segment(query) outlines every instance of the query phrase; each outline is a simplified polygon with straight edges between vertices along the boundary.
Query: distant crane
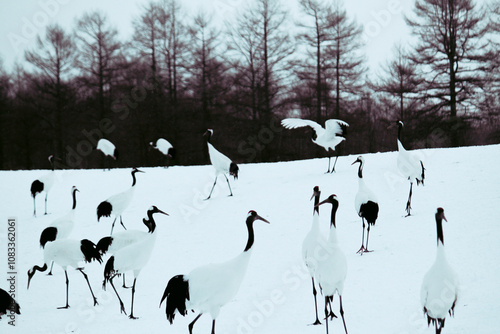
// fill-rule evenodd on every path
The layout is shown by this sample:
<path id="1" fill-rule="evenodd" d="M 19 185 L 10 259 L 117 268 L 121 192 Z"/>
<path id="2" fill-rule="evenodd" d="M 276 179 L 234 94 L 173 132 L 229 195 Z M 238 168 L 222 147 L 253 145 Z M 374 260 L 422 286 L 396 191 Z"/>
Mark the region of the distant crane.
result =
<path id="1" fill-rule="evenodd" d="M 443 208 L 438 208 L 435 216 L 437 231 L 437 249 L 435 262 L 424 277 L 421 289 L 421 301 L 424 313 L 427 315 L 428 325 L 432 324 L 435 326 L 436 334 L 440 334 L 445 324 L 445 319 L 447 315 L 453 316 L 459 292 L 459 283 L 458 276 L 446 260 L 444 248 L 444 238 L 442 224 L 443 219 L 447 222 Z"/>
<path id="2" fill-rule="evenodd" d="M 47 243 L 44 249 L 44 267 L 34 266 L 28 272 L 28 290 L 30 285 L 31 280 L 37 271 L 43 272 L 47 270 L 49 262 L 53 261 L 64 269 L 66 280 L 66 305 L 58 309 L 64 309 L 69 308 L 68 298 L 69 282 L 67 271 L 68 266 L 72 267 L 81 272 L 87 283 L 91 293 L 94 302 L 94 306 L 98 304 L 86 274 L 83 269 L 85 268 L 78 266 L 82 262 L 89 263 L 94 260 L 100 263 L 102 262 L 101 257 L 96 248 L 94 243 L 87 239 L 80 240 L 68 239 L 62 239 Z"/>
<path id="3" fill-rule="evenodd" d="M 188 309 L 196 309 L 200 312 L 188 326 L 190 334 L 196 321 L 205 313 L 209 313 L 212 318 L 212 334 L 215 334 L 215 322 L 220 310 L 222 306 L 231 301 L 238 291 L 247 269 L 248 264 L 254 242 L 254 230 L 253 225 L 254 221 L 259 220 L 269 223 L 267 220 L 259 216 L 255 211 L 251 210 L 248 214 L 246 221 L 248 232 L 248 240 L 243 252 L 239 255 L 231 260 L 217 264 L 211 264 L 196 268 L 187 275 L 178 275 L 171 278 L 168 283 L 160 302 L 160 306 L 165 299 L 166 301 L 166 316 L 168 321 L 172 324 L 177 310 L 181 315 L 185 316 Z"/>
<path id="4" fill-rule="evenodd" d="M 360 156 L 351 164 L 360 163 L 358 170 L 358 191 L 355 197 L 355 209 L 358 214 L 362 219 L 363 227 L 362 244 L 360 248 L 357 253 L 369 252 L 368 248 L 369 234 L 370 230 L 370 226 L 375 224 L 377 217 L 378 219 L 379 208 L 378 201 L 376 196 L 366 185 L 363 179 L 362 172 L 364 165 L 364 158 Z M 367 231 L 366 248 L 364 244 L 365 218 L 368 224 Z"/>
<path id="5" fill-rule="evenodd" d="M 40 238 L 40 245 L 43 249 L 47 242 L 51 242 L 57 239 L 62 239 L 67 238 L 70 234 L 74 227 L 74 218 L 77 201 L 76 200 L 76 192 L 79 191 L 74 185 L 71 190 L 73 202 L 72 210 L 65 215 L 55 220 L 46 228 L 42 232 Z M 48 275 L 52 275 L 53 261 L 49 272 Z"/>
<path id="6" fill-rule="evenodd" d="M 347 274 L 347 263 L 346 258 L 339 246 L 336 231 L 336 214 L 339 204 L 336 195 L 332 194 L 325 200 L 317 205 L 328 203 L 332 204 L 331 220 L 330 225 L 330 231 L 327 244 L 324 248 L 325 257 L 320 259 L 317 266 L 316 275 L 323 294 L 325 297 L 325 311 L 326 333 L 328 334 L 328 317 L 332 319 L 336 317 L 332 310 L 331 303 L 335 294 L 339 294 L 340 306 L 340 312 L 346 334 L 347 331 L 342 303 L 342 295 L 344 286 L 344 282 Z M 329 305 L 330 310 L 327 309 Z"/>
<path id="7" fill-rule="evenodd" d="M 331 173 L 335 172 L 335 167 L 338 157 L 338 152 L 331 172 L 330 171 L 330 159 L 331 161 L 330 150 L 335 151 L 337 145 L 344 141 L 345 130 L 349 125 L 345 121 L 334 119 L 325 120 L 325 129 L 319 124 L 313 121 L 295 118 L 282 119 L 281 124 L 288 129 L 293 129 L 308 126 L 313 129 L 312 141 L 316 144 L 322 147 L 327 151 L 329 160 L 327 173 Z"/>
<path id="8" fill-rule="evenodd" d="M 104 138 L 102 138 L 98 141 L 96 149 L 100 151 L 105 155 L 103 156 L 108 156 L 112 158 L 112 159 L 116 161 L 119 157 L 119 153 L 117 149 L 114 144 L 110 141 Z M 109 167 L 108 170 L 110 169 Z"/>
<path id="9" fill-rule="evenodd" d="M 418 186 L 421 182 L 424 186 L 425 173 L 425 169 L 422 161 L 418 159 L 415 155 L 405 149 L 401 142 L 401 130 L 404 125 L 402 121 L 398 121 L 398 141 L 397 139 L 398 149 L 397 166 L 402 175 L 410 181 L 410 188 L 409 195 L 406 207 L 407 215 L 405 216 L 410 216 L 412 191 L 413 182 L 416 181 Z"/>
<path id="10" fill-rule="evenodd" d="M 132 178 L 133 180 L 131 188 L 110 197 L 106 200 L 100 203 L 97 208 L 97 216 L 99 221 L 101 217 L 109 217 L 113 214 L 115 218 L 112 224 L 110 235 L 112 235 L 115 223 L 119 215 L 120 218 L 120 223 L 125 230 L 126 228 L 123 223 L 122 218 L 122 214 L 131 202 L 135 190 L 136 178 L 135 174 L 139 172 L 143 173 L 143 171 L 133 168 L 131 172 Z"/>
<path id="11" fill-rule="evenodd" d="M 156 236 L 155 230 L 156 224 L 153 215 L 159 213 L 169 215 L 153 205 L 147 212 L 147 219 L 143 219 L 144 224 L 149 227 L 149 232 L 147 236 L 143 236 L 143 238 L 129 244 L 116 250 L 108 260 L 105 266 L 103 288 L 109 281 L 118 298 L 120 303 L 121 312 L 126 313 L 123 302 L 113 284 L 113 278 L 118 275 L 123 274 L 128 271 L 134 271 L 134 280 L 132 290 L 131 312 L 129 318 L 136 319 L 133 314 L 134 308 L 134 300 L 136 280 L 142 269 L 148 262 L 155 244 Z M 101 245 L 113 246 L 113 238 L 101 243 Z"/>
<path id="12" fill-rule="evenodd" d="M 236 180 L 238 177 L 239 167 L 226 156 L 213 147 L 213 146 L 210 142 L 211 137 L 213 134 L 213 129 L 208 129 L 204 135 L 207 139 L 207 143 L 209 152 L 210 160 L 212 164 L 215 169 L 215 180 L 213 186 L 209 195 L 206 200 L 210 199 L 218 178 L 219 174 L 223 174 L 226 179 L 230 192 L 229 196 L 233 196 L 229 181 L 226 174 L 232 175 Z"/>
<path id="13" fill-rule="evenodd" d="M 318 206 L 321 193 L 318 186 L 313 187 L 313 194 L 311 198 L 315 198 L 314 202 L 313 219 L 310 231 L 309 231 L 304 240 L 302 246 L 302 256 L 305 264 L 309 271 L 312 281 L 313 293 L 315 304 L 316 321 L 312 325 L 319 325 L 321 323 L 318 317 L 317 298 L 317 292 L 314 278 L 316 272 L 318 260 L 318 253 L 326 244 L 326 240 L 320 232 L 319 223 L 319 208 Z"/>
<path id="14" fill-rule="evenodd" d="M 52 187 L 54 183 L 55 178 L 54 165 L 54 159 L 53 155 L 48 156 L 49 163 L 50 161 L 52 171 L 36 180 L 32 182 L 30 190 L 33 198 L 34 210 L 33 214 L 36 218 L 36 204 L 35 199 L 36 195 L 42 192 L 45 192 L 45 216 L 47 213 L 47 203 L 48 193 Z"/>
<path id="15" fill-rule="evenodd" d="M 13 312 L 20 315 L 20 306 L 10 294 L 4 290 L 0 288 L 0 318 L 1 320 L 1 316 L 7 314 L 7 312 Z"/>
<path id="16" fill-rule="evenodd" d="M 166 156 L 167 160 L 167 166 L 165 167 L 169 167 L 171 160 L 175 159 L 176 152 L 175 148 L 172 145 L 172 144 L 165 139 L 161 138 L 160 138 L 155 142 L 150 142 L 150 145 L 155 149 L 156 149 L 164 155 Z"/>

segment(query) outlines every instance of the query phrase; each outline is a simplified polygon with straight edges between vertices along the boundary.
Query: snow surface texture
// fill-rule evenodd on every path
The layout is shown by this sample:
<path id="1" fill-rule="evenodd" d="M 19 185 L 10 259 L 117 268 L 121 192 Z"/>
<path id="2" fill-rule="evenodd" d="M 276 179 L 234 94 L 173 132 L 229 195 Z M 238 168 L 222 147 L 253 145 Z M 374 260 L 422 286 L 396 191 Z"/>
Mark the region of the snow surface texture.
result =
<path id="1" fill-rule="evenodd" d="M 339 157 L 335 174 L 323 174 L 325 158 L 284 163 L 240 164 L 241 179 L 233 183 L 234 197 L 227 197 L 226 182 L 218 183 L 210 200 L 204 201 L 213 183 L 214 171 L 212 166 L 145 168 L 131 204 L 124 213 L 123 220 L 128 229 L 147 230 L 141 221 L 152 204 L 171 215 L 157 217 L 157 240 L 151 257 L 137 280 L 134 313 L 140 319 L 132 320 L 120 312 L 118 301 L 112 289 L 102 290 L 104 266 L 94 262 L 84 266 L 100 305 L 94 307 L 85 281 L 79 272 L 68 268 L 70 309 L 58 310 L 65 302 L 65 279 L 63 269 L 54 265 L 53 277 L 37 271 L 27 291 L 27 272 L 34 264 L 43 265 L 43 253 L 38 241 L 41 231 L 56 218 L 65 214 L 71 206 L 70 189 L 74 184 L 80 190 L 75 217 L 75 227 L 69 238 L 97 241 L 108 234 L 113 217 L 97 222 L 96 207 L 103 200 L 130 184 L 130 169 L 102 170 L 56 170 L 56 180 L 49 199 L 49 214 L 34 219 L 30 183 L 47 171 L 1 171 L 0 178 L 3 190 L 0 194 L 0 288 L 7 287 L 6 251 L 7 218 L 17 218 L 17 300 L 22 308 L 14 329 L 8 325 L 6 316 L 0 322 L 0 333 L 188 333 L 187 325 L 196 315 L 190 312 L 187 317 L 176 316 L 174 324 L 169 324 L 159 303 L 166 284 L 173 275 L 188 273 L 200 265 L 225 261 L 239 254 L 247 242 L 245 217 L 252 208 L 272 224 L 255 224 L 255 243 L 245 278 L 235 298 L 222 308 L 216 324 L 217 334 L 232 333 L 324 333 L 324 326 L 309 326 L 315 319 L 310 277 L 301 258 L 301 243 L 311 226 L 312 212 L 310 198 L 313 187 L 318 185 L 322 191 L 321 201 L 334 192 L 338 196 L 337 229 L 339 244 L 347 259 L 348 269 L 343 294 L 343 303 L 348 333 L 434 333 L 434 329 L 427 326 L 420 302 L 420 289 L 424 275 L 434 262 L 436 251 L 436 229 L 434 215 L 438 206 L 443 207 L 448 221 L 443 223 L 447 259 L 458 275 L 462 287 L 453 318 L 447 317 L 444 333 L 500 333 L 500 291 L 498 284 L 500 269 L 499 169 L 500 145 L 415 151 L 426 164 L 426 185 L 413 189 L 412 216 L 404 218 L 409 184 L 397 170 L 397 152 L 366 154 L 363 175 L 366 183 L 379 197 L 380 215 L 370 234 L 370 254 L 357 255 L 363 224 L 352 206 L 357 190 L 357 165 L 350 166 L 357 156 Z M 328 234 L 331 205 L 322 205 L 320 209 L 320 228 L 326 238 Z M 196 324 L 194 333 L 210 333 L 211 317 L 204 314 Z M 129 314 L 131 291 L 121 288 L 121 277 L 114 281 Z M 341 318 L 330 322 L 330 333 L 344 333 Z M 333 301 L 333 309 L 338 314 L 338 296 Z M 322 316 L 323 298 L 318 298 L 318 307 Z M 43 212 L 43 201 L 37 201 L 38 212 Z M 127 273 L 127 284 L 132 285 L 132 275 Z"/>

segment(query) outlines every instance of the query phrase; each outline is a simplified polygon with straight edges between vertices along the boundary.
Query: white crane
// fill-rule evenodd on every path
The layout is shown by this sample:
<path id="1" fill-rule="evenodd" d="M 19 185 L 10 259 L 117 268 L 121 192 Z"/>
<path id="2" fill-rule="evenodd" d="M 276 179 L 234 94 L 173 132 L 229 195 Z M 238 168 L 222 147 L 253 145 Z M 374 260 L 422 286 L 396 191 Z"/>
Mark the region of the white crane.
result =
<path id="1" fill-rule="evenodd" d="M 444 247 L 444 238 L 442 224 L 443 219 L 447 222 L 443 208 L 438 208 L 435 217 L 437 229 L 437 247 L 436 258 L 434 263 L 424 277 L 421 289 L 421 301 L 424 313 L 427 315 L 428 325 L 432 324 L 435 326 L 436 334 L 440 334 L 443 327 L 444 327 L 447 314 L 454 315 L 454 310 L 457 300 L 459 292 L 459 281 L 457 275 L 446 259 Z"/>
<path id="2" fill-rule="evenodd" d="M 71 192 L 73 203 L 71 211 L 65 215 L 59 218 L 54 221 L 46 228 L 42 232 L 40 238 L 40 245 L 43 249 L 47 242 L 51 242 L 55 240 L 63 239 L 68 237 L 72 231 L 74 227 L 74 218 L 77 201 L 76 200 L 76 192 L 79 191 L 75 186 L 72 186 Z M 51 268 L 48 275 L 52 275 L 53 264 L 52 262 Z"/>
<path id="3" fill-rule="evenodd" d="M 253 223 L 257 220 L 261 220 L 269 224 L 267 220 L 259 216 L 255 211 L 251 210 L 248 214 L 246 221 L 248 232 L 248 240 L 243 252 L 239 255 L 231 260 L 222 263 L 206 265 L 193 270 L 187 275 L 178 275 L 171 278 L 168 283 L 159 305 L 166 299 L 166 316 L 168 321 L 172 324 L 177 310 L 181 315 L 185 316 L 188 309 L 196 309 L 200 312 L 189 325 L 189 332 L 192 333 L 192 329 L 196 321 L 200 318 L 202 314 L 209 313 L 212 318 L 212 334 L 215 334 L 215 322 L 222 306 L 231 301 L 238 291 L 247 269 L 248 264 L 254 242 L 254 232 Z"/>
<path id="4" fill-rule="evenodd" d="M 68 298 L 69 282 L 67 271 L 68 266 L 74 268 L 82 273 L 88 285 L 94 302 L 94 306 L 98 304 L 90 284 L 88 277 L 84 271 L 84 268 L 80 266 L 81 262 L 89 263 L 94 260 L 100 263 L 102 262 L 101 257 L 96 248 L 94 243 L 87 239 L 80 240 L 70 239 L 60 239 L 46 244 L 44 250 L 44 265 L 40 267 L 36 265 L 31 268 L 28 272 L 28 290 L 30 285 L 31 280 L 37 271 L 43 272 L 47 270 L 48 264 L 52 261 L 62 267 L 65 273 L 66 281 L 66 305 L 58 308 L 69 308 Z"/>
<path id="5" fill-rule="evenodd" d="M 110 197 L 106 200 L 100 203 L 97 208 L 97 216 L 99 221 L 101 217 L 109 217 L 114 214 L 115 218 L 112 224 L 110 235 L 112 235 L 115 223 L 119 215 L 121 224 L 125 230 L 126 228 L 123 223 L 122 218 L 122 214 L 128 206 L 132 200 L 135 189 L 136 182 L 136 178 L 135 174 L 139 172 L 143 173 L 143 171 L 133 168 L 131 172 L 132 178 L 133 179 L 132 186 L 128 189 L 120 193 L 114 195 Z"/>
<path id="6" fill-rule="evenodd" d="M 239 169 L 236 163 L 232 162 L 228 157 L 216 150 L 210 142 L 211 137 L 213 134 L 213 129 L 208 129 L 204 134 L 207 138 L 207 142 L 211 164 L 212 164 L 215 170 L 215 180 L 213 186 L 209 195 L 206 200 L 210 199 L 218 178 L 219 174 L 223 174 L 226 179 L 230 192 L 229 196 L 233 196 L 229 181 L 226 174 L 232 175 L 237 180 Z"/>
<path id="7" fill-rule="evenodd" d="M 169 215 L 153 205 L 147 212 L 147 218 L 143 219 L 144 224 L 150 229 L 146 236 L 138 232 L 137 241 L 132 242 L 128 245 L 119 245 L 113 246 L 113 239 L 104 242 L 101 246 L 114 247 L 114 253 L 108 260 L 105 266 L 103 288 L 109 281 L 118 298 L 120 303 L 120 311 L 126 314 L 123 302 L 120 297 L 112 281 L 115 276 L 123 274 L 128 271 L 133 271 L 134 275 L 132 290 L 131 312 L 128 318 L 136 319 L 133 313 L 134 307 L 134 301 L 136 280 L 142 269 L 148 262 L 155 244 L 156 238 L 156 232 L 155 234 L 156 224 L 153 215 L 157 213 Z"/>
<path id="8" fill-rule="evenodd" d="M 321 324 L 318 317 L 317 298 L 317 292 L 314 278 L 315 276 L 318 260 L 318 255 L 326 243 L 326 238 L 324 238 L 320 231 L 319 224 L 319 207 L 317 206 L 319 203 L 321 193 L 318 186 L 313 187 L 313 194 L 311 198 L 315 198 L 314 202 L 313 219 L 310 231 L 309 231 L 304 240 L 302 246 L 302 257 L 311 277 L 312 281 L 313 293 L 315 305 L 316 320 L 312 325 L 317 325 Z"/>
<path id="9" fill-rule="evenodd" d="M 155 142 L 150 142 L 150 144 L 153 148 L 157 150 L 167 157 L 167 168 L 170 164 L 170 161 L 175 158 L 175 155 L 176 151 L 172 144 L 165 139 L 161 138 L 160 138 Z"/>
<path id="10" fill-rule="evenodd" d="M 358 170 L 358 191 L 355 197 L 355 209 L 358 214 L 362 219 L 363 226 L 362 243 L 360 248 L 357 253 L 369 252 L 368 248 L 369 234 L 370 230 L 370 226 L 375 224 L 377 217 L 378 219 L 379 208 L 378 201 L 376 196 L 366 185 L 363 179 L 362 172 L 364 165 L 364 158 L 360 156 L 351 164 L 360 163 Z M 364 245 L 365 219 L 368 224 L 367 230 L 366 247 Z"/>
<path id="11" fill-rule="evenodd" d="M 421 182 L 424 186 L 425 173 L 425 169 L 422 161 L 418 159 L 415 155 L 405 149 L 401 142 L 401 130 L 404 125 L 402 121 L 398 121 L 398 141 L 397 139 L 398 149 L 397 165 L 401 174 L 410 181 L 410 188 L 409 195 L 406 207 L 407 215 L 405 216 L 410 216 L 411 204 L 412 190 L 413 182 L 416 181 L 418 186 Z"/>
<path id="12" fill-rule="evenodd" d="M 313 121 L 295 118 L 288 118 L 281 121 L 281 124 L 288 129 L 293 129 L 308 126 L 313 129 L 312 141 L 316 144 L 322 147 L 327 151 L 329 160 L 327 173 L 332 173 L 335 171 L 335 166 L 338 158 L 338 154 L 336 154 L 336 158 L 332 170 L 330 171 L 330 159 L 331 161 L 330 150 L 335 151 L 336 146 L 340 143 L 345 140 L 344 134 L 345 130 L 349 125 L 345 121 L 334 119 L 325 120 L 325 129 L 319 124 Z"/>
<path id="13" fill-rule="evenodd" d="M 345 280 L 347 273 L 347 263 L 346 258 L 339 246 L 336 230 L 336 214 L 339 204 L 336 195 L 332 194 L 325 200 L 318 204 L 318 206 L 327 203 L 332 204 L 332 208 L 330 226 L 330 231 L 327 243 L 323 253 L 327 255 L 321 256 L 317 266 L 316 275 L 322 292 L 325 297 L 325 311 L 326 333 L 328 334 L 328 318 L 332 319 L 336 317 L 332 310 L 331 303 L 335 294 L 339 294 L 340 306 L 340 312 L 346 334 L 347 332 L 342 301 L 342 296 Z"/>
<path id="14" fill-rule="evenodd" d="M 10 294 L 4 290 L 0 288 L 0 318 L 1 320 L 1 316 L 7 314 L 7 312 L 13 312 L 17 314 L 21 314 L 20 311 L 20 306 Z"/>
<path id="15" fill-rule="evenodd" d="M 37 195 L 42 192 L 45 192 L 45 216 L 47 213 L 47 203 L 48 193 L 52 187 L 54 183 L 55 178 L 54 165 L 54 159 L 53 155 L 49 155 L 48 159 L 51 165 L 51 169 L 52 169 L 50 173 L 44 175 L 38 179 L 32 182 L 30 190 L 33 198 L 34 208 L 34 212 L 33 214 L 36 218 L 36 203 L 35 199 Z"/>
<path id="16" fill-rule="evenodd" d="M 98 141 L 96 149 L 101 151 L 105 156 L 108 156 L 115 160 L 118 158 L 118 151 L 115 146 L 112 142 L 104 138 L 102 138 Z"/>

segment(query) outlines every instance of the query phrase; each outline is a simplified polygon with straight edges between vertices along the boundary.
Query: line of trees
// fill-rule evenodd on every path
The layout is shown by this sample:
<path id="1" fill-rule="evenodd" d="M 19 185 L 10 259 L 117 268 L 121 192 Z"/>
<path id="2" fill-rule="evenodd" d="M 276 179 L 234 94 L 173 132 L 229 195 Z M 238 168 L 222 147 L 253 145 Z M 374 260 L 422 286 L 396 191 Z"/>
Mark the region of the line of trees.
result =
<path id="1" fill-rule="evenodd" d="M 341 1 L 297 0 L 301 17 L 292 17 L 279 0 L 254 0 L 237 10 L 233 19 L 220 25 L 206 11 L 190 16 L 185 14 L 179 0 L 151 0 L 131 22 L 134 32 L 129 40 L 121 40 L 105 13 L 97 11 L 85 13 L 75 19 L 73 31 L 66 31 L 54 23 L 38 36 L 35 47 L 25 52 L 26 65 L 16 64 L 10 72 L 0 64 L 0 167 L 4 169 L 48 168 L 47 156 L 53 154 L 61 158 L 60 168 L 96 168 L 104 165 L 103 155 L 95 150 L 98 138 L 106 138 L 114 142 L 121 154 L 116 167 L 163 165 L 163 156 L 148 145 L 161 136 L 176 146 L 178 154 L 174 163 L 184 165 L 209 163 L 202 135 L 207 128 L 214 128 L 214 143 L 237 162 L 274 161 L 315 157 L 325 153 L 310 143 L 310 129 L 282 130 L 278 121 L 286 117 L 302 117 L 322 123 L 329 118 L 343 119 L 351 125 L 341 151 L 346 154 L 395 150 L 395 135 L 387 126 L 399 119 L 405 122 L 405 147 L 412 148 L 498 143 L 500 138 L 500 1 L 496 0 L 481 8 L 471 0 L 416 0 L 413 12 L 405 18 L 417 43 L 395 45 L 393 55 L 375 76 L 368 71 L 362 36 L 363 28 L 344 8 Z"/>

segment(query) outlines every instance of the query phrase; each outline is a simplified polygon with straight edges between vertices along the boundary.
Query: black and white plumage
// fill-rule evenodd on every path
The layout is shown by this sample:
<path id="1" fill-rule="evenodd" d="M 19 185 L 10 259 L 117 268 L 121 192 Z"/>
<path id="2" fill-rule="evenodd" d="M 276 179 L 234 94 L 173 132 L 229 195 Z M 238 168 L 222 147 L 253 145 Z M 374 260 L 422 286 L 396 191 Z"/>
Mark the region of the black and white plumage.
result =
<path id="1" fill-rule="evenodd" d="M 100 203 L 97 208 L 97 217 L 99 222 L 101 217 L 109 217 L 114 214 L 115 218 L 112 225 L 110 234 L 112 235 L 115 223 L 118 217 L 120 217 L 120 222 L 124 229 L 127 229 L 123 223 L 122 218 L 123 213 L 130 203 L 133 197 L 135 189 L 136 182 L 136 178 L 135 174 L 139 172 L 143 173 L 143 171 L 133 168 L 131 172 L 132 178 L 132 186 L 128 189 L 120 193 L 114 195 L 110 197 L 106 200 Z"/>
<path id="2" fill-rule="evenodd" d="M 99 247 L 101 251 L 105 248 L 109 251 L 114 251 L 113 255 L 109 258 L 105 266 L 103 288 L 109 281 L 119 300 L 121 312 L 126 313 L 123 302 L 120 297 L 113 283 L 113 277 L 123 274 L 128 271 L 133 271 L 134 275 L 134 280 L 132 288 L 132 293 L 131 312 L 128 318 L 137 319 L 134 315 L 134 301 L 136 280 L 142 269 L 148 262 L 154 247 L 156 239 L 156 232 L 155 234 L 156 224 L 153 215 L 157 213 L 168 215 L 153 205 L 147 212 L 147 219 L 143 219 L 144 224 L 149 227 L 149 233 L 143 234 L 138 232 L 136 236 L 136 241 L 130 241 L 132 233 L 128 233 L 130 240 L 120 240 L 111 238 L 104 241 L 101 239 Z M 121 242 L 121 245 L 113 242 Z"/>
<path id="3" fill-rule="evenodd" d="M 17 314 L 21 314 L 20 311 L 20 306 L 10 294 L 4 290 L 0 288 L 0 318 L 1 320 L 1 316 L 6 314 L 9 312 L 13 312 Z"/>
<path id="4" fill-rule="evenodd" d="M 172 144 L 165 139 L 161 138 L 160 138 L 155 142 L 150 142 L 150 145 L 155 149 L 162 153 L 162 154 L 166 156 L 167 160 L 167 166 L 165 167 L 169 167 L 171 160 L 175 158 L 176 152 L 176 151 Z"/>
<path id="5" fill-rule="evenodd" d="M 94 260 L 100 263 L 103 261 L 94 243 L 87 239 L 80 240 L 70 239 L 60 239 L 46 244 L 44 248 L 44 264 L 42 267 L 35 265 L 28 272 L 28 290 L 30 285 L 31 280 L 37 271 L 43 272 L 47 270 L 48 264 L 52 261 L 62 267 L 65 273 L 66 281 L 66 305 L 58 308 L 69 308 L 68 296 L 69 288 L 69 280 L 67 272 L 68 266 L 76 269 L 81 272 L 87 282 L 89 288 L 94 302 L 94 306 L 98 304 L 85 271 L 80 265 L 82 262 L 89 263 Z"/>
<path id="6" fill-rule="evenodd" d="M 330 154 L 330 150 L 335 151 L 336 146 L 345 140 L 345 130 L 349 125 L 345 121 L 334 119 L 325 120 L 325 129 L 319 124 L 313 121 L 295 118 L 288 118 L 281 121 L 281 124 L 288 129 L 293 129 L 308 126 L 313 129 L 312 141 L 316 144 L 322 147 Z M 328 156 L 329 160 L 328 169 L 326 173 L 333 173 L 335 171 L 335 167 L 338 157 L 337 153 L 332 171 L 330 172 L 330 165 L 331 155 Z"/>
<path id="7" fill-rule="evenodd" d="M 54 183 L 55 179 L 55 172 L 54 159 L 53 155 L 49 155 L 48 159 L 51 165 L 51 169 L 52 169 L 50 173 L 44 175 L 36 180 L 32 182 L 30 190 L 32 197 L 33 197 L 34 211 L 33 215 L 36 217 L 36 203 L 35 199 L 38 194 L 45 191 L 45 214 L 47 214 L 47 203 L 48 193 L 52 187 Z"/>
<path id="8" fill-rule="evenodd" d="M 410 188 L 409 195 L 406 207 L 407 215 L 405 216 L 410 216 L 412 191 L 413 182 L 416 181 L 418 186 L 420 184 L 424 185 L 425 173 L 425 169 L 422 161 L 413 154 L 405 149 L 401 142 L 401 130 L 404 125 L 402 121 L 398 121 L 398 141 L 397 139 L 398 149 L 397 165 L 401 174 L 410 181 Z"/>
<path id="9" fill-rule="evenodd" d="M 424 277 L 421 289 L 421 301 L 424 313 L 427 315 L 428 325 L 434 324 L 436 334 L 440 334 L 445 324 L 445 320 L 447 315 L 453 316 L 459 293 L 459 281 L 457 275 L 446 259 L 444 247 L 444 238 L 442 224 L 443 220 L 447 221 L 442 208 L 438 208 L 435 216 L 437 231 L 437 245 L 436 258 L 434 263 Z"/>
<path id="10" fill-rule="evenodd" d="M 177 275 L 171 278 L 168 283 L 160 302 L 160 306 L 166 299 L 166 318 L 172 324 L 177 310 L 182 316 L 186 316 L 188 309 L 198 310 L 199 314 L 195 318 L 188 326 L 190 334 L 195 323 L 203 314 L 207 313 L 211 315 L 212 319 L 212 333 L 215 334 L 215 322 L 221 308 L 223 306 L 233 299 L 238 291 L 246 272 L 254 241 L 254 232 L 253 223 L 257 220 L 261 220 L 267 223 L 270 223 L 258 215 L 255 211 L 251 210 L 248 214 L 246 221 L 248 232 L 248 240 L 243 252 L 236 257 L 226 262 L 215 264 L 211 264 L 196 268 L 187 275 Z"/>
<path id="11" fill-rule="evenodd" d="M 320 257 L 317 267 L 316 276 L 322 292 L 325 298 L 325 311 L 326 333 L 328 334 L 328 319 L 336 317 L 332 310 L 331 304 L 333 301 L 334 294 L 338 294 L 340 303 L 340 312 L 346 334 L 347 332 L 342 301 L 343 288 L 347 273 L 347 263 L 346 258 L 339 246 L 338 241 L 336 227 L 336 215 L 339 205 L 336 195 L 332 194 L 325 200 L 318 204 L 317 206 L 328 203 L 332 204 L 329 236 L 323 252 L 324 256 Z"/>
<path id="12" fill-rule="evenodd" d="M 207 139 L 208 149 L 211 163 L 215 170 L 215 178 L 213 186 L 209 195 L 206 199 L 210 199 L 213 191 L 215 187 L 219 174 L 223 174 L 226 179 L 230 192 L 229 196 L 233 196 L 229 181 L 226 174 L 232 175 L 236 181 L 238 177 L 239 167 L 232 161 L 226 156 L 213 147 L 213 146 L 210 142 L 211 137 L 213 134 L 213 129 L 208 129 L 204 135 Z"/>
<path id="13" fill-rule="evenodd" d="M 98 141 L 96 149 L 100 151 L 106 156 L 108 156 L 115 160 L 118 158 L 118 151 L 115 146 L 112 142 L 104 138 L 102 138 Z"/>
<path id="14" fill-rule="evenodd" d="M 377 217 L 378 219 L 379 208 L 378 201 L 376 196 L 366 185 L 363 179 L 362 173 L 364 165 L 364 159 L 361 155 L 351 164 L 359 163 L 358 174 L 358 191 L 355 197 L 355 208 L 358 215 L 362 218 L 363 228 L 362 240 L 362 244 L 358 252 L 359 253 L 369 252 L 368 248 L 369 234 L 370 230 L 370 226 L 375 224 Z M 364 245 L 365 219 L 368 224 L 367 230 L 366 247 Z"/>
<path id="15" fill-rule="evenodd" d="M 315 198 L 314 202 L 313 219 L 310 231 L 309 231 L 304 239 L 302 246 L 302 254 L 303 260 L 308 270 L 312 280 L 313 293 L 315 305 L 316 320 L 312 325 L 317 325 L 321 324 L 318 316 L 317 299 L 317 293 L 315 279 L 316 272 L 318 261 L 318 255 L 326 243 L 326 238 L 321 234 L 319 226 L 319 202 L 321 193 L 318 186 L 313 187 L 313 194 L 311 198 Z"/>

